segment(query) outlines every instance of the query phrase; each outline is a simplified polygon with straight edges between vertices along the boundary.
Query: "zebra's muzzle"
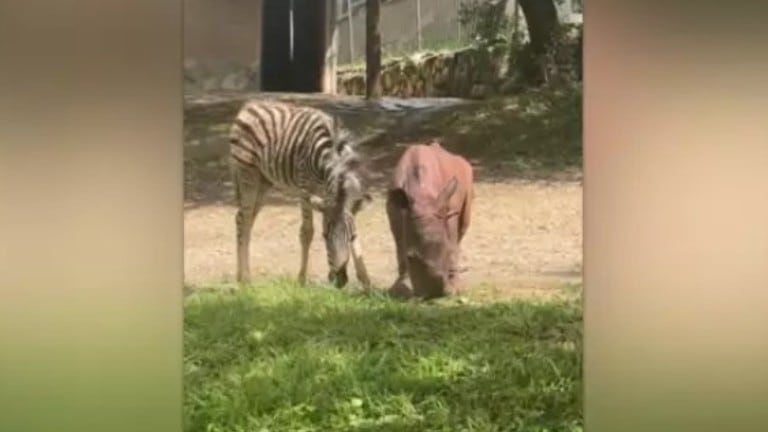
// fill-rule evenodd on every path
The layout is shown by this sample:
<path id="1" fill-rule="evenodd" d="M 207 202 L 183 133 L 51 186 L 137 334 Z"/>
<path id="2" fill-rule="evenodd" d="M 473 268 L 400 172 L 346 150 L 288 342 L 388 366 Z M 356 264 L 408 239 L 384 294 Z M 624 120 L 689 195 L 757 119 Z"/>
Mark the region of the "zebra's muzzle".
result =
<path id="1" fill-rule="evenodd" d="M 334 284 L 338 288 L 343 288 L 348 282 L 347 266 L 345 265 L 336 271 L 331 271 L 329 274 L 329 281 Z"/>

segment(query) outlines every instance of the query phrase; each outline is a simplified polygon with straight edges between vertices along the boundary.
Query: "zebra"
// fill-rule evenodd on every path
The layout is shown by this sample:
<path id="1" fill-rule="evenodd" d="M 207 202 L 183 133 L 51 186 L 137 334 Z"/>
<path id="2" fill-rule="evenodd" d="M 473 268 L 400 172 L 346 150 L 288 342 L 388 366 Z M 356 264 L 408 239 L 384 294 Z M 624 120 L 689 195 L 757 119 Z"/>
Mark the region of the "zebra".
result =
<path id="1" fill-rule="evenodd" d="M 358 279 L 366 289 L 371 285 L 363 258 L 361 246 L 356 233 L 355 218 L 359 211 L 373 200 L 363 184 L 361 159 L 355 148 L 351 133 L 341 124 L 340 120 L 318 109 L 287 102 L 252 100 L 246 102 L 239 110 L 229 131 L 229 153 L 237 207 L 235 219 L 237 243 L 237 282 L 250 283 L 250 238 L 254 220 L 263 206 L 266 193 L 274 187 L 299 198 L 301 214 L 299 237 L 301 248 L 301 262 L 297 280 L 302 285 L 306 284 L 310 244 L 314 236 L 313 210 L 322 214 L 322 233 L 325 243 L 329 269 L 328 280 L 340 288 L 348 283 L 347 266 L 351 254 Z"/>

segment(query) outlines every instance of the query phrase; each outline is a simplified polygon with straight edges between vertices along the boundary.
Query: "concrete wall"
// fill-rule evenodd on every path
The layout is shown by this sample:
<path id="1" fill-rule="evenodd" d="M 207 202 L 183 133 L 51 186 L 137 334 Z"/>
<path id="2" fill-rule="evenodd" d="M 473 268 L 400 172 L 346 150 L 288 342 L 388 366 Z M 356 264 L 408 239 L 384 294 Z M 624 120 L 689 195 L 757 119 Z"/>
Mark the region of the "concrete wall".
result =
<path id="1" fill-rule="evenodd" d="M 184 0 L 184 25 L 185 91 L 236 90 L 258 90 L 260 86 L 261 16 L 262 0 Z"/>
<path id="2" fill-rule="evenodd" d="M 261 91 L 262 15 L 263 0 L 184 0 L 184 55 L 185 91 L 189 93 L 225 90 L 230 91 Z M 336 0 L 314 0 L 326 2 L 326 14 L 328 21 L 325 34 L 320 37 L 325 39 L 327 48 L 323 54 L 325 62 L 325 72 L 322 77 L 322 91 L 333 94 L 336 89 L 336 71 L 338 33 L 335 28 Z"/>

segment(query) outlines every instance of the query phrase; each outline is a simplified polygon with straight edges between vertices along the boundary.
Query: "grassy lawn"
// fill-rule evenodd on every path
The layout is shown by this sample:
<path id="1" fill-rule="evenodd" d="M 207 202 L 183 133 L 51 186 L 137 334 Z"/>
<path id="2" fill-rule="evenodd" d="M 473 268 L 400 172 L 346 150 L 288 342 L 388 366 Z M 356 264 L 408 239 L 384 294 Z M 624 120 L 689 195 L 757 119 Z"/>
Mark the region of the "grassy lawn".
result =
<path id="1" fill-rule="evenodd" d="M 320 286 L 301 288 L 289 281 L 273 280 L 242 291 L 203 290 L 186 297 L 184 338 L 185 430 L 213 432 L 264 431 L 581 431 L 581 308 L 577 300 L 519 301 L 461 304 L 452 301 L 433 304 L 398 303 L 381 297 L 355 295 Z"/>
<path id="2" fill-rule="evenodd" d="M 504 177 L 513 172 L 514 176 L 535 179 L 551 179 L 580 172 L 582 165 L 582 139 L 581 92 L 577 90 L 529 91 L 517 97 L 501 97 L 490 99 L 443 117 L 440 122 L 429 126 L 442 133 L 445 146 L 478 162 L 481 168 L 498 172 Z"/>

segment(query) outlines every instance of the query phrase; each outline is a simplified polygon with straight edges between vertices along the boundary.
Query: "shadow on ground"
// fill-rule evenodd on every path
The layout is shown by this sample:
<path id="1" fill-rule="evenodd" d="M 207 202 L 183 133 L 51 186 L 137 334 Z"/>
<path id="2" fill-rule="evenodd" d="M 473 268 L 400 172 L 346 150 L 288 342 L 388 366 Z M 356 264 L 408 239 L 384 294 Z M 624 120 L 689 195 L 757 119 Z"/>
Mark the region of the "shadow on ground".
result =
<path id="1" fill-rule="evenodd" d="M 538 303 L 514 302 L 455 306 L 445 305 L 418 305 L 344 295 L 316 288 L 274 296 L 274 289 L 268 295 L 261 291 L 207 294 L 187 303 L 185 310 L 185 367 L 186 409 L 190 431 L 203 431 L 213 423 L 221 430 L 255 430 L 268 424 L 277 429 L 310 425 L 321 430 L 374 431 L 469 430 L 573 430 L 581 423 L 581 310 L 574 301 Z"/>
<path id="2" fill-rule="evenodd" d="M 396 161 L 407 145 L 433 138 L 440 139 L 447 148 L 468 158 L 475 168 L 477 182 L 495 182 L 519 179 L 528 180 L 557 180 L 572 181 L 581 179 L 581 98 L 579 92 L 569 91 L 530 92 L 522 96 L 471 102 L 453 99 L 398 99 L 386 98 L 378 102 L 368 102 L 360 98 L 316 95 L 240 94 L 186 100 L 184 125 L 185 205 L 189 208 L 213 204 L 232 203 L 232 189 L 227 162 L 226 132 L 233 117 L 244 100 L 253 97 L 292 100 L 324 109 L 340 116 L 348 127 L 362 136 L 378 136 L 362 148 L 369 161 L 372 185 L 376 189 L 383 189 Z M 294 205 L 296 200 L 273 191 L 268 197 L 267 205 Z"/>

